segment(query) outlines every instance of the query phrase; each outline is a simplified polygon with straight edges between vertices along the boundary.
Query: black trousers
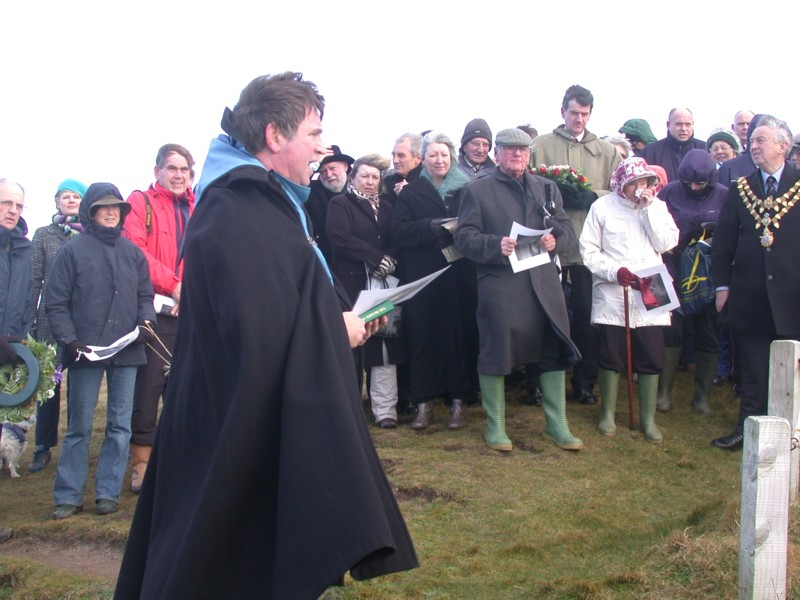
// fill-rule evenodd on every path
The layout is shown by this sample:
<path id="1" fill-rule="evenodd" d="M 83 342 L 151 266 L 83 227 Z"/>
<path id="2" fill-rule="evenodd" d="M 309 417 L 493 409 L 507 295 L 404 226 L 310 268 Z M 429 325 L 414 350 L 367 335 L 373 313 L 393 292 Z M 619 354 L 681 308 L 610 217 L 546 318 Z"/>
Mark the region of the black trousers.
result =
<path id="1" fill-rule="evenodd" d="M 746 335 L 736 334 L 736 340 L 740 363 L 740 411 L 735 433 L 743 434 L 744 422 L 748 416 L 767 416 L 768 410 L 769 360 L 771 343 L 776 340 L 789 339 L 784 337 L 764 335 Z"/>
<path id="2" fill-rule="evenodd" d="M 164 368 L 168 363 L 150 348 L 151 345 L 157 349 L 161 355 L 170 360 L 158 342 L 154 340 L 146 348 L 147 363 L 139 367 L 137 371 L 131 424 L 132 430 L 131 443 L 136 445 L 153 446 L 157 423 L 159 400 L 163 394 L 166 378 Z M 177 325 L 177 318 L 166 316 L 159 316 L 157 325 L 154 329 L 160 339 L 171 353 L 174 347 Z"/>
<path id="3" fill-rule="evenodd" d="M 58 446 L 58 429 L 60 416 L 61 386 L 59 382 L 54 388 L 54 395 L 41 404 L 37 405 L 36 415 L 35 434 L 36 445 L 49 449 Z"/>
<path id="4" fill-rule="evenodd" d="M 573 366 L 571 379 L 573 394 L 579 394 L 583 388 L 590 392 L 597 380 L 597 357 L 598 351 L 596 330 L 591 324 L 592 292 L 592 278 L 591 271 L 583 265 L 571 265 L 563 268 L 563 275 L 565 283 L 566 301 L 570 319 L 570 337 L 582 355 L 581 360 Z"/>
<path id="5" fill-rule="evenodd" d="M 663 326 L 645 326 L 631 329 L 632 372 L 642 374 L 657 374 L 662 371 L 664 362 Z M 627 368 L 627 345 L 625 327 L 610 325 L 598 325 L 599 339 L 599 367 L 609 371 L 621 372 Z"/>

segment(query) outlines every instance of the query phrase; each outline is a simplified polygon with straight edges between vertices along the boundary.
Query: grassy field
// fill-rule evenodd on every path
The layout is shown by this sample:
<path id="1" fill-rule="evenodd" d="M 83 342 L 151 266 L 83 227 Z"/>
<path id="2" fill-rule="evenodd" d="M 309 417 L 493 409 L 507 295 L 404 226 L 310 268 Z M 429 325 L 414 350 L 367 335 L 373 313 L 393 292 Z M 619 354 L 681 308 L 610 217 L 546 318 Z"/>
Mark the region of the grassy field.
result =
<path id="1" fill-rule="evenodd" d="M 727 453 L 708 446 L 712 438 L 730 432 L 739 408 L 729 387 L 715 389 L 711 403 L 715 414 L 705 418 L 694 416 L 688 406 L 690 374 L 679 371 L 673 412 L 656 417 L 666 439 L 660 447 L 645 442 L 639 432 L 627 430 L 627 395 L 621 390 L 617 413 L 618 435 L 607 439 L 595 430 L 599 407 L 567 405 L 572 429 L 587 445 L 579 454 L 560 450 L 541 436 L 544 420 L 542 409 L 521 405 L 522 391 L 508 390 L 508 431 L 516 449 L 508 455 L 489 450 L 482 441 L 484 422 L 480 408 L 470 408 L 468 428 L 453 432 L 445 429 L 446 408 L 437 406 L 432 427 L 418 434 L 404 424 L 394 430 L 370 429 L 408 524 L 420 558 L 420 569 L 366 582 L 346 581 L 345 587 L 328 590 L 325 600 L 378 599 L 570 599 L 593 600 L 630 599 L 729 599 L 737 596 L 741 453 Z M 64 552 L 123 547 L 136 498 L 125 490 L 118 514 L 100 518 L 89 512 L 63 522 L 50 521 L 53 466 L 42 473 L 11 481 L 5 473 L 0 478 L 0 525 L 13 525 L 17 544 L 46 541 L 64 544 Z M 114 585 L 107 580 L 71 573 L 22 558 L 0 556 L 0 598 L 71 599 L 110 598 Z M 800 598 L 800 567 L 796 558 L 800 541 L 800 511 L 794 506 L 790 521 L 790 598 Z M 102 429 L 103 413 L 98 410 L 97 431 Z M 87 492 L 86 505 L 89 510 L 93 497 Z"/>

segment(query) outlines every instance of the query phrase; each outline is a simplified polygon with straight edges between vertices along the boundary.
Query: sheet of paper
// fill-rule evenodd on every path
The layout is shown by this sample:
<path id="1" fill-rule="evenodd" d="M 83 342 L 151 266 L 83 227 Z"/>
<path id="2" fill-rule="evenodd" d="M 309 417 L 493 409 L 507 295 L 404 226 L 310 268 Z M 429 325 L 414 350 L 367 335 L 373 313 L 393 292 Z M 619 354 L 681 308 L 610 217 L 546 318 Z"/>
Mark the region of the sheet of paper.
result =
<path id="1" fill-rule="evenodd" d="M 650 317 L 654 317 L 678 308 L 680 307 L 680 302 L 674 287 L 672 279 L 669 274 L 665 265 L 661 264 L 653 267 L 634 271 L 635 275 L 642 278 L 647 277 L 653 277 L 649 287 L 653 294 L 658 300 L 658 306 L 652 307 L 647 307 L 644 303 L 641 292 L 636 290 L 632 290 L 634 302 L 641 314 Z"/>
<path id="2" fill-rule="evenodd" d="M 514 251 L 509 257 L 510 264 L 514 273 L 529 269 L 549 263 L 551 260 L 549 253 L 540 248 L 539 241 L 541 237 L 551 232 L 552 228 L 541 230 L 536 230 L 527 228 L 516 222 L 513 221 L 509 237 L 518 241 Z"/>
<path id="3" fill-rule="evenodd" d="M 359 295 L 353 307 L 352 311 L 358 314 L 362 314 L 370 310 L 384 301 L 389 300 L 396 305 L 411 298 L 450 267 L 448 266 L 429 275 L 404 285 L 388 289 L 382 289 L 362 290 Z"/>
<path id="4" fill-rule="evenodd" d="M 169 314 L 171 310 L 175 304 L 175 300 L 171 297 L 159 294 L 154 294 L 154 307 L 157 314 Z"/>
<path id="5" fill-rule="evenodd" d="M 448 263 L 452 263 L 459 259 L 463 258 L 463 254 L 452 244 L 442 249 L 442 252 Z M 457 228 L 458 222 L 457 216 L 443 220 L 443 221 L 441 226 L 452 234 L 454 235 Z"/>
<path id="6" fill-rule="evenodd" d="M 110 345 L 105 347 L 97 346 L 87 346 L 92 352 L 83 354 L 89 361 L 96 361 L 106 359 L 114 355 L 132 343 L 137 339 L 139 332 L 138 326 L 134 330 L 118 339 Z"/>

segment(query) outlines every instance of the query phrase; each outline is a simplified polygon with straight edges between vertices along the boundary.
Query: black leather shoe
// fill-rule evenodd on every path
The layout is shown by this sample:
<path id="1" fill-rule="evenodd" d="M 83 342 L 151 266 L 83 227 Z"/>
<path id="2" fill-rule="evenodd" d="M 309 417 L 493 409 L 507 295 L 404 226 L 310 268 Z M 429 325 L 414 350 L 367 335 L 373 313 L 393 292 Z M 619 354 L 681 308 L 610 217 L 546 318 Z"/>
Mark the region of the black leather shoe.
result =
<path id="1" fill-rule="evenodd" d="M 716 386 L 720 386 L 725 385 L 728 381 L 730 376 L 726 375 L 719 375 L 713 380 L 713 384 Z"/>
<path id="2" fill-rule="evenodd" d="M 730 451 L 739 450 L 743 448 L 743 435 L 734 433 L 728 436 L 721 437 L 713 440 L 710 445 L 718 448 Z"/>
<path id="3" fill-rule="evenodd" d="M 386 418 L 381 420 L 378 424 L 381 429 L 392 429 L 396 428 L 397 424 L 396 420 L 392 418 Z"/>
<path id="4" fill-rule="evenodd" d="M 533 391 L 529 391 L 524 402 L 527 405 L 539 407 L 542 406 L 542 393 L 540 388 L 537 385 Z"/>
<path id="5" fill-rule="evenodd" d="M 597 402 L 597 400 L 593 393 L 587 390 L 583 390 L 580 394 L 576 401 L 583 405 L 595 405 Z"/>

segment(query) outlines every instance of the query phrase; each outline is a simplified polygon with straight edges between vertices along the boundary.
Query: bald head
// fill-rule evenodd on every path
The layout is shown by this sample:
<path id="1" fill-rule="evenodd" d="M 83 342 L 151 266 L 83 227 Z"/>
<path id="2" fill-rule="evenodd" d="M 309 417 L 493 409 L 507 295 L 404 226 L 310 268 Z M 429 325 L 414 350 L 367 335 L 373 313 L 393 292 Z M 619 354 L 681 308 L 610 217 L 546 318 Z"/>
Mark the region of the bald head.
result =
<path id="1" fill-rule="evenodd" d="M 731 129 L 740 141 L 740 147 L 744 148 L 747 147 L 747 135 L 748 129 L 752 120 L 755 115 L 752 111 L 742 110 L 735 114 Z"/>
<path id="2" fill-rule="evenodd" d="M 674 108 L 670 111 L 667 126 L 669 132 L 672 137 L 682 142 L 688 141 L 694 135 L 694 121 L 692 113 L 687 107 L 680 107 Z"/>

